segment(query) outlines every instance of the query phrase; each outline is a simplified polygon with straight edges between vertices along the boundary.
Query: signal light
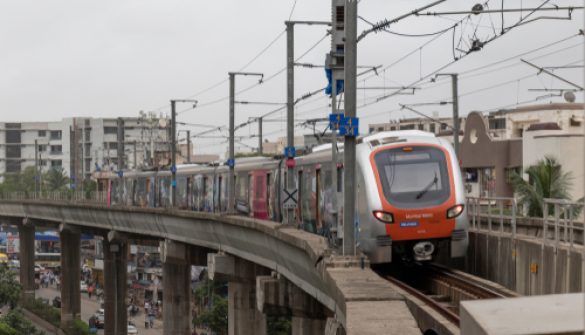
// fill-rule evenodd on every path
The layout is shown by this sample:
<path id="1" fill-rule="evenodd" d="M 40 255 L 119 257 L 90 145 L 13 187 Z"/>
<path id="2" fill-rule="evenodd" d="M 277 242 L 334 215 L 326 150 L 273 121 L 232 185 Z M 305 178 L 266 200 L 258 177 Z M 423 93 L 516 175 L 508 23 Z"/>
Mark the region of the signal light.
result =
<path id="1" fill-rule="evenodd" d="M 393 213 L 390 213 L 382 211 L 374 211 L 373 214 L 375 218 L 382 222 L 389 224 L 394 223 Z"/>
<path id="2" fill-rule="evenodd" d="M 447 210 L 447 219 L 450 219 L 458 217 L 463 212 L 464 206 L 465 205 L 459 204 L 452 207 Z"/>
<path id="3" fill-rule="evenodd" d="M 402 150 L 406 152 L 410 152 L 414 150 L 413 149 L 412 147 L 403 147 Z"/>

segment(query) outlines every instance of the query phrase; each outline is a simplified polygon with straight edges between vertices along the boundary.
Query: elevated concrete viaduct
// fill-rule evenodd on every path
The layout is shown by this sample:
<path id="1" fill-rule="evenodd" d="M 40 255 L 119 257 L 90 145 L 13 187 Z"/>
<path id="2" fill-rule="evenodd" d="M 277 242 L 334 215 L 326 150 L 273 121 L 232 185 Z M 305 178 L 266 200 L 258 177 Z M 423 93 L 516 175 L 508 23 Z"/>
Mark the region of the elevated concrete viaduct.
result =
<path id="1" fill-rule="evenodd" d="M 127 207 L 110 208 L 99 205 L 67 203 L 33 200 L 20 201 L 0 200 L 0 224 L 18 224 L 24 238 L 21 248 L 25 262 L 21 264 L 21 274 L 25 289 L 25 296 L 33 295 L 34 227 L 31 222 L 59 227 L 64 242 L 62 263 L 72 287 L 64 294 L 70 306 L 62 316 L 62 321 L 65 326 L 74 318 L 78 317 L 79 287 L 78 277 L 72 278 L 79 265 L 79 232 L 91 231 L 104 236 L 106 313 L 107 334 L 126 334 L 125 286 L 126 277 L 124 252 L 129 238 L 154 239 L 161 241 L 164 292 L 163 311 L 164 334 L 188 334 L 191 317 L 189 310 L 190 264 L 208 265 L 210 277 L 229 280 L 229 334 L 266 334 L 266 313 L 283 313 L 293 316 L 293 334 L 361 334 L 421 334 L 402 296 L 387 282 L 370 270 L 367 260 L 358 256 L 349 258 L 333 255 L 327 248 L 327 241 L 319 236 L 271 222 L 241 217 L 181 211 Z"/>

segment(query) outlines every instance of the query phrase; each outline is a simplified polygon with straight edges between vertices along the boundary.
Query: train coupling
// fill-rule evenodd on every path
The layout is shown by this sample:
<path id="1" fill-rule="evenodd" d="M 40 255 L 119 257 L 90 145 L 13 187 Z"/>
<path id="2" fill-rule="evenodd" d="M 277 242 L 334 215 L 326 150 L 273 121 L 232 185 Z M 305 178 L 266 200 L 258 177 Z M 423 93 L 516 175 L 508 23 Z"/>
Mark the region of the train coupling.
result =
<path id="1" fill-rule="evenodd" d="M 429 241 L 423 241 L 415 244 L 413 248 L 414 256 L 415 261 L 427 261 L 432 259 L 432 255 L 435 249 L 435 246 Z"/>

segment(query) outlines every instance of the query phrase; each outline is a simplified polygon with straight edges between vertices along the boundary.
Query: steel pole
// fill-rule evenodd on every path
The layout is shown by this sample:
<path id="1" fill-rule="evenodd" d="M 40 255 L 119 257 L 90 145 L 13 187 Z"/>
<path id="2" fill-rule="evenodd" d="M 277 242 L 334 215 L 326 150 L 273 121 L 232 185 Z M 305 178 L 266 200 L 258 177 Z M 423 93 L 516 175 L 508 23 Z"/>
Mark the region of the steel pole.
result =
<path id="1" fill-rule="evenodd" d="M 350 136 L 345 136 L 344 145 L 344 192 L 343 251 L 344 255 L 356 255 L 355 240 L 355 225 L 354 221 L 355 213 L 356 186 L 355 183 L 356 179 L 355 175 L 356 169 L 356 137 Z M 344 63 L 345 75 L 345 86 L 344 90 L 345 100 L 345 116 L 348 118 L 356 117 L 356 88 L 357 66 L 357 6 L 358 0 L 346 0 L 345 5 L 345 30 L 346 34 Z"/>
<path id="2" fill-rule="evenodd" d="M 38 141 L 36 138 L 34 142 L 35 148 L 35 194 L 37 194 L 39 187 L 38 188 L 39 182 L 39 171 L 38 166 L 39 168 L 38 157 Z"/>
<path id="3" fill-rule="evenodd" d="M 336 232 L 337 238 L 340 238 L 342 235 L 339 224 L 338 216 L 338 185 L 337 164 L 338 160 L 337 156 L 337 130 L 331 128 L 331 165 L 332 173 L 331 171 L 332 185 L 332 201 L 332 228 L 334 228 Z M 332 97 L 331 95 L 332 113 L 334 114 L 338 113 L 337 106 L 337 90 L 336 69 L 332 69 Z"/>
<path id="4" fill-rule="evenodd" d="M 458 74 L 451 74 L 452 81 L 453 117 L 453 130 L 454 148 L 458 159 L 459 157 L 459 134 L 460 130 L 459 113 L 458 90 Z"/>
<path id="5" fill-rule="evenodd" d="M 172 175 L 171 186 L 171 207 L 174 207 L 176 203 L 176 101 L 171 99 L 171 130 L 170 134 L 171 138 L 171 171 Z"/>
<path id="6" fill-rule="evenodd" d="M 191 160 L 191 145 L 190 132 L 191 131 L 187 130 L 187 163 L 190 164 Z"/>
<path id="7" fill-rule="evenodd" d="M 259 117 L 258 120 L 258 127 L 259 137 L 259 141 L 258 146 L 259 144 L 258 151 L 261 156 L 263 153 L 263 144 L 262 123 L 263 121 L 262 117 Z"/>
<path id="8" fill-rule="evenodd" d="M 286 22 L 287 42 L 287 55 L 286 59 L 287 63 L 287 147 L 291 150 L 294 146 L 294 23 L 289 21 Z M 293 164 L 287 164 L 287 168 L 286 189 L 290 191 L 296 188 L 294 184 L 295 180 Z M 295 208 L 287 208 L 286 224 L 291 225 L 295 223 L 294 212 L 295 214 Z M 295 159 L 293 158 L 284 158 L 287 159 Z"/>
<path id="9" fill-rule="evenodd" d="M 235 203 L 235 190 L 234 167 L 233 163 L 234 161 L 234 118 L 234 110 L 235 80 L 235 73 L 229 73 L 229 159 L 233 164 L 229 164 L 228 185 L 228 212 L 233 212 Z"/>
<path id="10" fill-rule="evenodd" d="M 134 153 L 133 154 L 134 170 L 137 170 L 137 143 L 136 139 L 133 143 L 133 149 Z"/>

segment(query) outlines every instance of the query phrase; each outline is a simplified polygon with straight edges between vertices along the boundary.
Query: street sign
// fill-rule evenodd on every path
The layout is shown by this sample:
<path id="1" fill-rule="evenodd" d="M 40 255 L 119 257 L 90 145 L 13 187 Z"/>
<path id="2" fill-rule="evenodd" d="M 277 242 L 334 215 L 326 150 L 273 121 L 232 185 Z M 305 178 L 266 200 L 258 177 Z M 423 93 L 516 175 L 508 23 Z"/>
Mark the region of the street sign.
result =
<path id="1" fill-rule="evenodd" d="M 233 159 L 228 159 L 227 161 L 227 165 L 230 167 L 235 167 L 235 160 Z"/>
<path id="2" fill-rule="evenodd" d="M 293 147 L 285 147 L 284 150 L 284 156 L 288 158 L 294 158 L 296 155 L 296 149 L 293 145 Z"/>
<path id="3" fill-rule="evenodd" d="M 343 117 L 341 120 L 339 131 L 339 135 L 342 136 L 357 137 L 359 134 L 359 119 L 356 117 Z"/>
<path id="4" fill-rule="evenodd" d="M 175 165 L 172 165 L 170 169 L 170 170 L 172 173 L 176 173 L 177 171 L 177 169 Z"/>
<path id="5" fill-rule="evenodd" d="M 297 208 L 297 189 L 292 189 L 290 190 L 284 189 L 284 195 L 283 208 L 286 209 L 293 209 Z"/>
<path id="6" fill-rule="evenodd" d="M 329 115 L 329 123 L 330 129 L 334 131 L 339 129 L 340 124 L 342 119 L 343 119 L 344 115 L 343 113 L 332 113 L 330 114 Z"/>

